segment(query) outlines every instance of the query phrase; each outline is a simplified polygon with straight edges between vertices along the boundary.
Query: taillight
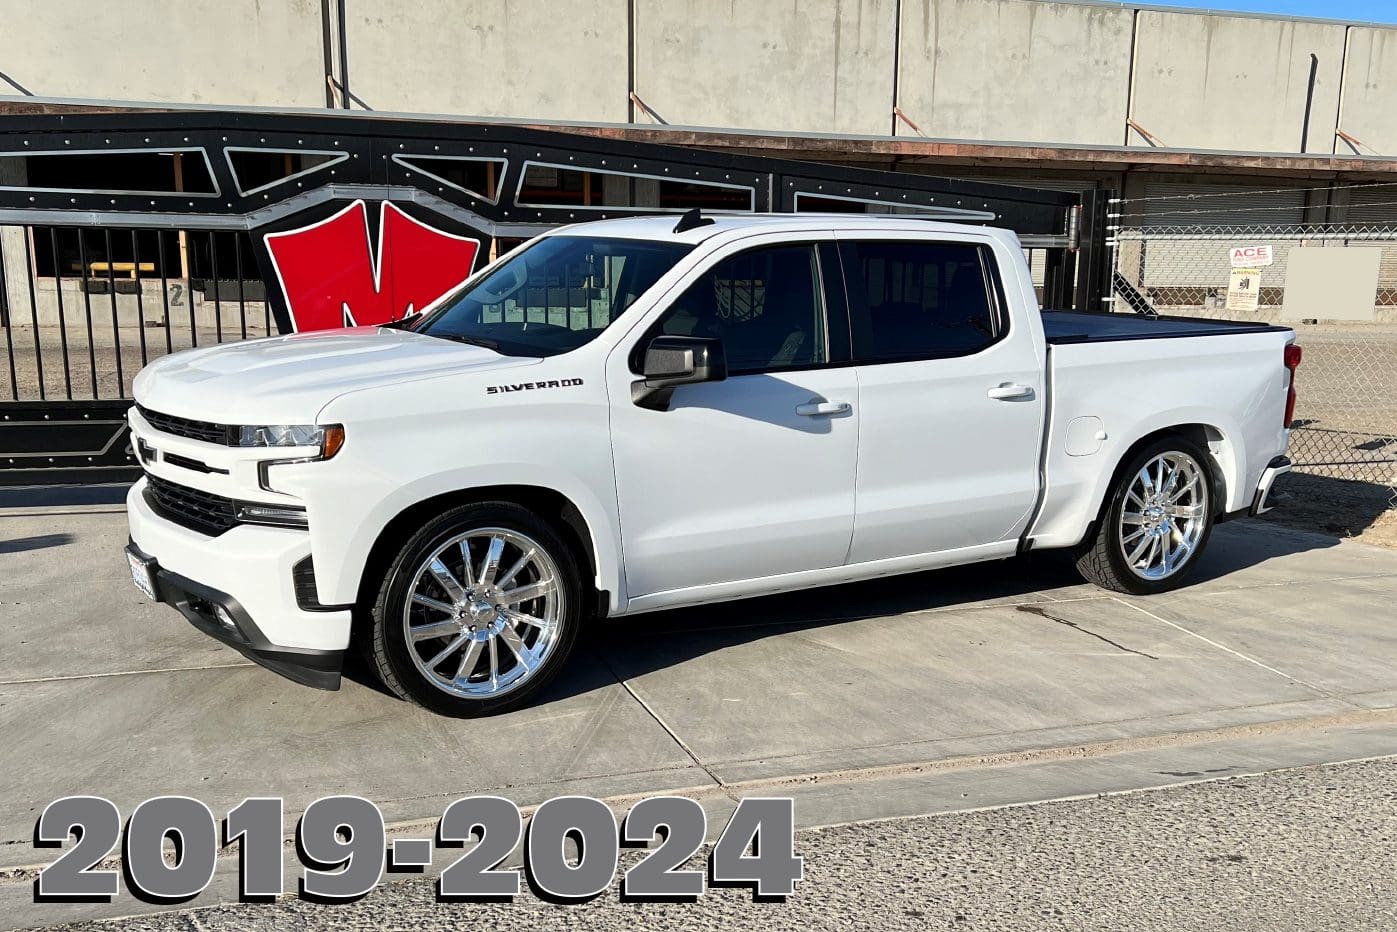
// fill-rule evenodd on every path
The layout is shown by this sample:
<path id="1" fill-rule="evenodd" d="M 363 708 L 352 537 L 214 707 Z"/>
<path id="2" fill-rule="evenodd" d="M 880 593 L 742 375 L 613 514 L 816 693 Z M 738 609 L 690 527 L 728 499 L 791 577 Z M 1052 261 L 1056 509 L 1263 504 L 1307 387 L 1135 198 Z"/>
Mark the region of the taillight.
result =
<path id="1" fill-rule="evenodd" d="M 1289 374 L 1289 382 L 1285 412 L 1284 427 L 1289 429 L 1293 421 L 1297 397 L 1296 386 L 1296 374 L 1303 355 L 1301 346 L 1293 343 L 1286 346 L 1284 352 L 1284 365 Z"/>

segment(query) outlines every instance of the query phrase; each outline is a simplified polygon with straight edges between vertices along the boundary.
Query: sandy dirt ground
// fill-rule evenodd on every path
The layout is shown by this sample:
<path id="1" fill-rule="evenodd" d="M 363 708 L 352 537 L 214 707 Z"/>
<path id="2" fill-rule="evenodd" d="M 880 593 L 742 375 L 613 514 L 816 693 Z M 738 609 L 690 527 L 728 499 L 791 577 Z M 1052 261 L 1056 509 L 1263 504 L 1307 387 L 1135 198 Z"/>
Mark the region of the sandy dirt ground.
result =
<path id="1" fill-rule="evenodd" d="M 1392 488 L 1369 482 L 1343 480 L 1294 472 L 1280 479 L 1273 494 L 1274 510 L 1262 516 L 1261 520 L 1290 527 L 1397 549 L 1397 496 Z"/>

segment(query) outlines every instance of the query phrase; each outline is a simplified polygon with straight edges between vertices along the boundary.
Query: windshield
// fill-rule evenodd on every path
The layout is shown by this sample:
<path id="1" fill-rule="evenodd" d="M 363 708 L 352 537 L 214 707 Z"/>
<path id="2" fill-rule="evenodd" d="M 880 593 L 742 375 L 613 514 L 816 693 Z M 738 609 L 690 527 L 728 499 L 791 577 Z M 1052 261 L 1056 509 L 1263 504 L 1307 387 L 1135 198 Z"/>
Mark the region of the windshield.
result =
<path id="1" fill-rule="evenodd" d="M 539 239 L 446 302 L 411 329 L 419 333 L 487 346 L 509 356 L 548 356 L 567 352 L 589 343 L 693 247 L 687 245 L 630 239 L 559 235 Z"/>

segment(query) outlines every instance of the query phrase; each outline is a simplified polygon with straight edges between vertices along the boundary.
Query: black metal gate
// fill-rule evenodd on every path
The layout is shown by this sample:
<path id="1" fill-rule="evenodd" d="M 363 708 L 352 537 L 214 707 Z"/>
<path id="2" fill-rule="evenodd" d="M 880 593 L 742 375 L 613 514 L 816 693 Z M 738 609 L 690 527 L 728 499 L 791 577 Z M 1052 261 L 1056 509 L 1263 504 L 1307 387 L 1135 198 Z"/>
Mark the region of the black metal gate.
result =
<path id="1" fill-rule="evenodd" d="M 7 357 L 0 379 L 0 484 L 105 481 L 136 476 L 122 421 L 136 373 L 154 357 L 192 347 L 296 330 L 388 322 L 448 292 L 469 273 L 522 240 L 562 223 L 697 208 L 712 212 L 805 211 L 900 213 L 1012 228 L 1041 259 L 1043 300 L 1052 305 L 1099 309 L 1105 275 L 1100 232 L 1105 200 L 1087 196 L 607 139 L 483 122 L 420 121 L 338 113 L 288 115 L 231 111 L 40 115 L 0 117 L 0 323 Z"/>

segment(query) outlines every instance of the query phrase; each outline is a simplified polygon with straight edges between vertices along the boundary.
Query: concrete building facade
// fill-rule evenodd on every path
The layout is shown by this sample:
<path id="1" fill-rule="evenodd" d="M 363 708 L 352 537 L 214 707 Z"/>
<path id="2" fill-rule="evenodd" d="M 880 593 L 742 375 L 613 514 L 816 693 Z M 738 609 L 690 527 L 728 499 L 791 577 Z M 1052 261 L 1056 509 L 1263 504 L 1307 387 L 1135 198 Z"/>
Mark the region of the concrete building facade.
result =
<path id="1" fill-rule="evenodd" d="M 1349 218 L 1348 183 L 1391 182 L 1397 171 L 1397 27 L 1179 9 L 1095 0 L 235 0 L 143 0 L 98 4 L 82 0 L 0 0 L 0 92 L 0 113 L 77 98 L 103 106 L 180 104 L 278 108 L 324 107 L 507 120 L 545 126 L 567 123 L 582 132 L 1061 189 L 1109 188 L 1131 199 L 1226 185 L 1239 189 L 1341 187 L 1299 199 L 1290 221 Z M 1394 198 L 1369 193 L 1368 219 L 1397 220 Z"/>
<path id="2" fill-rule="evenodd" d="M 1266 153 L 1397 153 L 1397 28 L 1072 0 L 794 0 L 788 3 L 705 0 L 140 0 L 96 5 L 85 0 L 0 0 L 0 67 L 13 91 L 51 97 L 282 107 L 322 106 L 343 101 L 326 77 L 346 78 L 351 94 L 373 110 L 521 118 L 540 121 L 631 122 L 827 134 L 888 135 L 1063 145 L 1157 147 Z"/>

